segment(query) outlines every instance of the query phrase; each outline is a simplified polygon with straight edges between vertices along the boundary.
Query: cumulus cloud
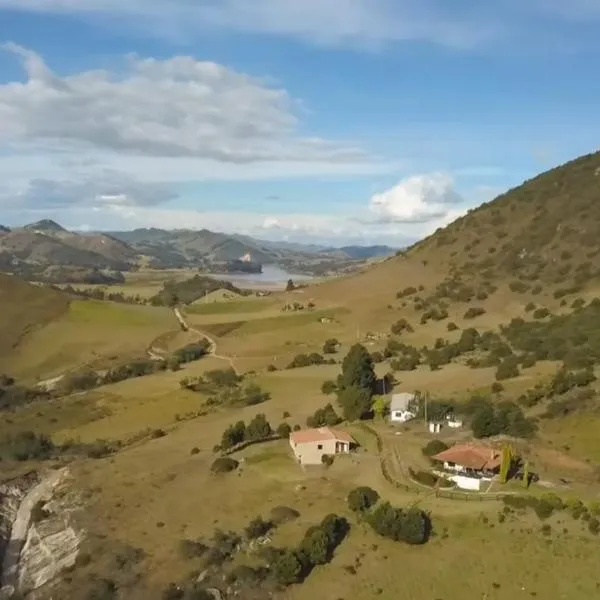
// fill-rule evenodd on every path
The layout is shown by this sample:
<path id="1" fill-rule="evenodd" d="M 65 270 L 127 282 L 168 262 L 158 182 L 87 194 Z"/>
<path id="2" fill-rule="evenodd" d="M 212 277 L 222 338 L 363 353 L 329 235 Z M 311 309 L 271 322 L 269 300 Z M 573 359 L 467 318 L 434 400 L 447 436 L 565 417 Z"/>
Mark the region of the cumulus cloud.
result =
<path id="1" fill-rule="evenodd" d="M 449 175 L 441 173 L 434 173 L 427 175 L 417 175 L 405 178 L 393 187 L 381 193 L 373 195 L 369 204 L 371 210 L 381 222 L 418 223 L 443 218 L 450 213 L 452 208 L 464 201 L 455 189 L 453 180 Z"/>
<path id="2" fill-rule="evenodd" d="M 304 161 L 350 163 L 365 159 L 365 154 L 358 148 L 314 137 L 301 137 L 296 131 L 298 123 L 295 111 L 297 104 L 285 90 L 269 87 L 262 81 L 212 62 L 199 61 L 191 57 L 179 56 L 164 60 L 130 56 L 124 72 L 117 74 L 99 70 L 61 76 L 54 73 L 36 53 L 14 44 L 6 44 L 5 48 L 22 58 L 28 81 L 0 85 L 0 140 L 7 142 L 41 142 L 77 146 L 154 156 L 193 157 L 229 163 Z"/>

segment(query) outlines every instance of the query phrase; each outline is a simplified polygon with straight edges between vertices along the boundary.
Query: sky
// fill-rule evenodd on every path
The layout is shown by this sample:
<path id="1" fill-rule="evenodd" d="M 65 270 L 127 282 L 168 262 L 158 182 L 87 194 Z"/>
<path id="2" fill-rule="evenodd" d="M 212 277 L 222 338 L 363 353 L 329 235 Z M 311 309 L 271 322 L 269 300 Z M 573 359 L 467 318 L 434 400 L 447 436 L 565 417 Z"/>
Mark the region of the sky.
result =
<path id="1" fill-rule="evenodd" d="M 598 148 L 600 80 L 596 73 L 600 55 L 600 0 L 451 0 L 0 0 L 0 222 L 11 227 L 48 217 L 76 230 L 119 230 L 139 227 L 198 228 L 249 234 L 264 239 L 326 244 L 383 243 L 399 247 L 429 234 L 473 208 L 542 171 Z"/>

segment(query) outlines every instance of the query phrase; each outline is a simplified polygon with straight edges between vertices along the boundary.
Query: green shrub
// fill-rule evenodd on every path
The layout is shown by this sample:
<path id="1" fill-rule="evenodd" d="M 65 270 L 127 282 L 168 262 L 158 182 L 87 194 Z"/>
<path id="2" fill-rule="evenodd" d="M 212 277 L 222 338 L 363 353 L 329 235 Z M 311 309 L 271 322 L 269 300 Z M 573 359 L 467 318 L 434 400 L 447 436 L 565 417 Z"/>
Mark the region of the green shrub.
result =
<path id="1" fill-rule="evenodd" d="M 355 512 L 363 512 L 369 509 L 379 501 L 379 494 L 370 487 L 363 486 L 351 490 L 347 497 L 348 507 Z"/>
<path id="2" fill-rule="evenodd" d="M 223 473 L 227 473 L 235 470 L 239 465 L 238 461 L 229 457 L 219 457 L 212 463 L 211 468 L 211 472 L 218 474 Z"/>
<path id="3" fill-rule="evenodd" d="M 446 443 L 442 441 L 437 439 L 433 439 L 426 444 L 421 450 L 423 455 L 429 458 L 438 454 L 449 448 L 449 447 Z"/>
<path id="4" fill-rule="evenodd" d="M 465 313 L 463 316 L 464 319 L 473 319 L 484 314 L 485 314 L 486 310 L 482 307 L 470 307 Z"/>

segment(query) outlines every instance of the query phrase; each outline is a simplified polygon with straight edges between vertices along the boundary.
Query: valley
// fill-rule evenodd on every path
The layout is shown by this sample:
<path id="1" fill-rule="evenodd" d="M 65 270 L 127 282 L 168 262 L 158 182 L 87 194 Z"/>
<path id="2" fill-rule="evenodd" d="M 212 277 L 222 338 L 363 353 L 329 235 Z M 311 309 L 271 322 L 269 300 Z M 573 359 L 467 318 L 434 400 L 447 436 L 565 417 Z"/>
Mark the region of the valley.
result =
<path id="1" fill-rule="evenodd" d="M 28 283 L 14 275 L 0 275 L 0 483 L 0 548 L 6 546 L 17 508 L 27 490 L 51 473 L 65 474 L 58 485 L 31 508 L 33 526 L 20 533 L 22 577 L 7 576 L 25 598 L 163 600 L 182 599 L 237 598 L 393 600 L 401 589 L 407 598 L 439 600 L 535 598 L 581 600 L 598 596 L 597 562 L 600 527 L 600 290 L 599 152 L 558 167 L 497 198 L 402 252 L 353 264 L 353 272 L 292 282 L 278 288 L 199 273 L 189 245 L 184 265 L 165 257 L 176 235 L 158 230 L 109 236 L 149 258 L 161 243 L 160 264 L 124 269 L 120 281 Z M 438 450 L 468 444 L 510 456 L 510 477 L 497 473 L 477 491 L 457 487 L 450 468 L 434 461 Z M 298 464 L 287 437 L 314 428 L 333 427 L 354 440 L 354 449 L 311 465 Z M 307 531 L 333 512 L 349 526 L 324 553 L 302 541 Z M 52 539 L 62 518 L 65 547 L 38 566 L 31 550 L 38 539 Z M 393 394 L 415 394 L 412 418 L 394 423 L 389 405 Z M 374 489 L 379 500 L 359 511 L 348 504 L 349 494 L 358 487 Z M 234 239 L 228 259 L 239 258 L 250 242 Z M 294 272 L 283 253 L 299 250 L 280 249 L 279 267 Z M 404 510 L 397 521 L 385 502 Z M 407 525 L 409 516 L 429 525 Z M 450 416 L 462 425 L 450 428 Z"/>

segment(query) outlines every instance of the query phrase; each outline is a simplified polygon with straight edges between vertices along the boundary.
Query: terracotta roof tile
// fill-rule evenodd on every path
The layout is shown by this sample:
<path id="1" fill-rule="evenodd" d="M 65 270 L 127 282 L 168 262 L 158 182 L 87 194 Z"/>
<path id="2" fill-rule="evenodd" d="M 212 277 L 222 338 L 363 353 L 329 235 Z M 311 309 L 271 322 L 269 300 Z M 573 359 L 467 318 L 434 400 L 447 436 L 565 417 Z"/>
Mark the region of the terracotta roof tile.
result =
<path id="1" fill-rule="evenodd" d="M 344 431 L 327 427 L 321 427 L 323 428 L 306 429 L 293 432 L 290 435 L 290 439 L 296 444 L 310 443 L 328 440 L 336 440 L 348 443 L 355 443 L 354 439 L 346 432 Z"/>
<path id="2" fill-rule="evenodd" d="M 494 469 L 500 466 L 501 462 L 501 453 L 492 448 L 484 446 L 471 444 L 458 444 L 448 449 L 443 451 L 432 457 L 436 460 L 444 462 L 450 462 L 460 466 L 477 470 L 490 469 Z"/>

